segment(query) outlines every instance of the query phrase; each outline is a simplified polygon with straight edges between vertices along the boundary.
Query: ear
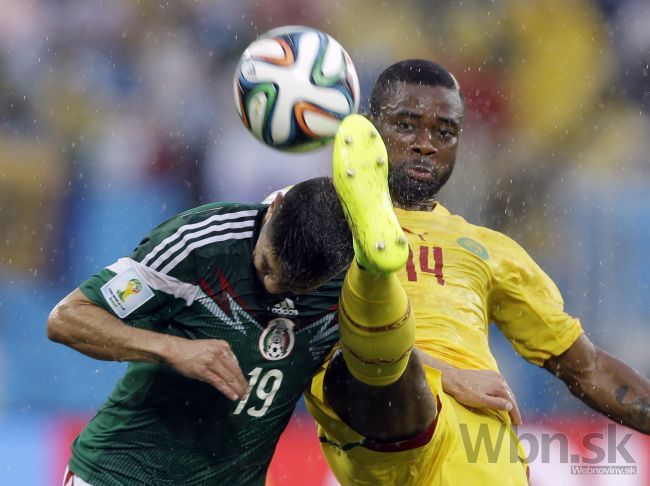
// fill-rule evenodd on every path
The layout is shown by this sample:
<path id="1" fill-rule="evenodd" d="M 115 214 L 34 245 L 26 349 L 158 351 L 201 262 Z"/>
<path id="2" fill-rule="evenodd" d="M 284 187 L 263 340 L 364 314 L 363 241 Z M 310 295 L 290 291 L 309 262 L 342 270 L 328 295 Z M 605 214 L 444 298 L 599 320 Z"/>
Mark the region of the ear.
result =
<path id="1" fill-rule="evenodd" d="M 279 206 L 283 198 L 281 191 L 276 194 L 275 198 L 269 207 L 267 214 L 270 217 L 275 211 Z"/>

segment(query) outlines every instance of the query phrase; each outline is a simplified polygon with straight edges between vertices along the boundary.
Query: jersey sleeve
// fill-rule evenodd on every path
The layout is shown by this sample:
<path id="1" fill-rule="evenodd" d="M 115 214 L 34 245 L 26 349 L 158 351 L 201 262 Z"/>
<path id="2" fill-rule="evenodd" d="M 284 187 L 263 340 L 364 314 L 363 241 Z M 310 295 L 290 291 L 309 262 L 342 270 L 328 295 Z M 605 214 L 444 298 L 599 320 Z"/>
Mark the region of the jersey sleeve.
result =
<path id="1" fill-rule="evenodd" d="M 518 244 L 504 236 L 499 246 L 500 253 L 496 265 L 493 286 L 489 301 L 490 318 L 497 325 L 513 346 L 524 358 L 541 367 L 548 358 L 563 354 L 578 338 L 582 332 L 580 321 L 565 312 L 563 299 L 556 285 L 551 279 Z"/>
<path id="2" fill-rule="evenodd" d="M 199 288 L 197 284 L 200 278 L 191 257 L 184 259 L 170 271 L 164 271 L 164 253 L 173 247 L 174 236 L 180 230 L 177 216 L 159 226 L 148 234 L 129 257 L 121 258 L 91 277 L 80 285 L 80 289 L 90 301 L 112 313 L 119 318 L 139 327 L 153 328 L 171 319 L 184 308 L 192 304 L 198 294 Z"/>

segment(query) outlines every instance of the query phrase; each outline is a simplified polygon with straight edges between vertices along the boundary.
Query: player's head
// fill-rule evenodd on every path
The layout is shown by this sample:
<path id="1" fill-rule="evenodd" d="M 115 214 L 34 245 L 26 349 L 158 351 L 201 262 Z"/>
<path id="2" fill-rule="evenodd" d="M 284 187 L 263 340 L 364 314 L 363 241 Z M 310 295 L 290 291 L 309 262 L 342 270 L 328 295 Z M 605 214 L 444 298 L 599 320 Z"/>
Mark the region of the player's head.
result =
<path id="1" fill-rule="evenodd" d="M 390 186 L 391 194 L 396 205 L 404 207 L 414 207 L 431 202 L 439 190 L 448 180 L 454 167 L 464 111 L 464 100 L 459 84 L 451 73 L 438 64 L 424 60 L 405 60 L 392 65 L 381 73 L 375 83 L 370 102 L 371 119 L 379 131 L 387 146 L 390 162 Z"/>
<path id="2" fill-rule="evenodd" d="M 284 196 L 278 195 L 269 208 L 265 222 L 254 250 L 254 265 L 259 279 L 269 293 L 303 293 L 313 289 L 342 272 L 349 264 L 353 257 L 352 236 L 331 179 L 322 177 L 301 182 L 289 190 Z"/>

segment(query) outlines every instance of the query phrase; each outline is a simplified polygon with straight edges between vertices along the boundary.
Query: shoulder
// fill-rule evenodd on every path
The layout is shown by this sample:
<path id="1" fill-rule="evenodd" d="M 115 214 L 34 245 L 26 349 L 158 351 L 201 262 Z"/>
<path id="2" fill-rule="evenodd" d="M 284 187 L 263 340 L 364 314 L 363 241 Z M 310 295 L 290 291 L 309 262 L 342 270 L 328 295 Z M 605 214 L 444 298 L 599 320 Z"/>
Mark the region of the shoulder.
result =
<path id="1" fill-rule="evenodd" d="M 468 246 L 472 246 L 473 241 L 479 243 L 490 253 L 491 257 L 498 258 L 506 258 L 511 255 L 519 256 L 521 253 L 527 254 L 525 250 L 511 237 L 499 231 L 483 226 L 469 222 L 461 216 L 452 214 L 445 210 L 448 224 L 455 226 L 458 233 L 464 235 L 466 238 L 459 238 L 459 242 L 464 241 Z"/>
<path id="2" fill-rule="evenodd" d="M 482 235 L 476 239 L 483 243 L 489 255 L 488 263 L 492 270 L 495 284 L 500 286 L 523 285 L 534 287 L 538 290 L 543 289 L 556 295 L 557 290 L 553 281 L 544 271 L 530 254 L 516 240 L 501 232 L 484 227 L 477 227 L 477 234 Z"/>
<path id="3" fill-rule="evenodd" d="M 161 241 L 174 235 L 185 240 L 193 239 L 208 235 L 214 236 L 219 232 L 238 233 L 250 231 L 254 228 L 257 219 L 266 207 L 260 204 L 213 203 L 194 208 L 174 216 L 161 224 L 150 232 L 143 242 L 148 238 L 153 241 Z"/>
<path id="4" fill-rule="evenodd" d="M 481 253 L 487 251 L 491 258 L 505 256 L 512 252 L 518 253 L 524 251 L 523 249 L 515 240 L 503 233 L 485 226 L 480 225 L 467 221 L 463 216 L 452 214 L 443 207 L 436 217 L 444 222 L 443 224 L 449 228 L 452 233 L 459 236 L 458 243 L 470 250 L 480 251 Z"/>
<path id="5" fill-rule="evenodd" d="M 179 214 L 168 221 L 175 221 L 180 224 L 187 224 L 205 222 L 208 224 L 214 223 L 218 224 L 228 221 L 235 221 L 255 219 L 259 214 L 268 207 L 263 204 L 250 204 L 236 203 L 216 202 L 194 208 Z"/>
<path id="6" fill-rule="evenodd" d="M 254 236 L 257 223 L 266 207 L 259 204 L 212 203 L 189 210 L 172 217 L 151 231 L 140 243 L 134 252 L 135 259 L 156 270 L 166 273 L 189 257 L 226 255 L 232 252 L 233 246 L 246 246 Z"/>
<path id="7" fill-rule="evenodd" d="M 513 238 L 501 232 L 488 227 L 470 223 L 460 216 L 448 213 L 443 218 L 456 239 L 456 243 L 465 249 L 479 257 L 487 263 L 496 277 L 506 275 L 512 277 L 522 272 L 527 272 L 537 266 L 526 250 Z"/>

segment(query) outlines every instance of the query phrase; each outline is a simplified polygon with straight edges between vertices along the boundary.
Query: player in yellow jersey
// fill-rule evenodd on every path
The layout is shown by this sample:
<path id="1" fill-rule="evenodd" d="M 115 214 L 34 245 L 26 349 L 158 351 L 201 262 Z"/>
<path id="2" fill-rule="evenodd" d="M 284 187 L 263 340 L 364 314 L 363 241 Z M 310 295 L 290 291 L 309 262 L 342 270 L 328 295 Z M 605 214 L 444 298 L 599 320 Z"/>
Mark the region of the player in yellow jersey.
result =
<path id="1" fill-rule="evenodd" d="M 487 427 L 493 439 L 510 422 L 507 414 L 474 409 L 459 403 L 441 391 L 436 372 L 425 365 L 443 369 L 443 384 L 446 366 L 477 370 L 498 370 L 488 346 L 487 327 L 493 321 L 526 359 L 549 370 L 568 384 L 569 390 L 597 411 L 644 433 L 650 433 L 650 384 L 647 379 L 593 344 L 582 331 L 579 321 L 564 312 L 562 299 L 554 283 L 516 243 L 502 234 L 469 223 L 451 214 L 434 199 L 454 168 L 464 107 L 461 91 L 453 76 L 439 65 L 425 61 L 406 61 L 393 65 L 380 75 L 371 98 L 371 117 L 388 148 L 390 164 L 390 189 L 397 216 L 409 240 L 410 254 L 398 278 L 409 297 L 416 320 L 415 339 L 417 350 L 410 355 L 409 365 L 400 381 L 401 387 L 361 384 L 341 354 L 333 358 L 327 371 L 316 375 L 308 399 L 309 408 L 320 423 L 319 432 L 325 455 L 340 481 L 345 484 L 444 484 L 458 472 L 466 475 L 467 484 L 515 484 L 525 484 L 525 467 L 512 458 L 514 439 L 505 454 L 493 455 L 479 449 L 477 457 L 470 458 L 465 445 L 475 439 L 481 427 Z M 418 361 L 423 363 L 429 386 L 422 388 L 423 380 L 408 373 L 412 367 L 419 369 Z M 437 416 L 422 399 L 430 389 L 441 412 Z M 433 423 L 426 421 L 436 415 L 439 424 L 432 435 Z M 381 356 L 371 359 L 377 366 L 383 363 Z M 417 408 L 423 402 L 428 414 Z"/>
<path id="2" fill-rule="evenodd" d="M 319 423 L 319 432 L 326 460 L 341 484 L 407 484 L 411 485 L 494 484 L 496 480 L 501 484 L 523 485 L 527 483 L 524 467 L 518 459 L 516 436 L 507 432 L 502 452 L 493 457 L 480 450 L 470 469 L 461 428 L 473 417 L 457 415 L 452 399 L 443 392 L 440 371 L 425 364 L 426 356 L 415 350 L 416 320 L 408 298 L 396 274 L 407 262 L 409 255 L 407 240 L 393 211 L 388 189 L 387 154 L 378 133 L 365 118 L 357 115 L 345 119 L 334 143 L 333 178 L 353 233 L 356 258 L 346 275 L 339 303 L 340 348 L 313 379 L 312 392 L 306 394 L 308 408 Z M 475 421 L 485 422 L 484 416 Z"/>
<path id="3" fill-rule="evenodd" d="M 487 325 L 493 321 L 523 357 L 562 379 L 573 393 L 591 407 L 613 419 L 646 434 L 650 433 L 650 381 L 591 342 L 583 332 L 579 321 L 564 312 L 562 298 L 555 284 L 519 245 L 503 234 L 468 223 L 461 217 L 452 215 L 434 199 L 449 178 L 454 167 L 464 109 L 462 93 L 456 79 L 442 66 L 428 61 L 410 60 L 393 64 L 381 74 L 375 84 L 371 98 L 371 118 L 387 145 L 390 162 L 390 191 L 397 215 L 409 239 L 412 255 L 399 279 L 410 297 L 417 319 L 417 347 L 430 355 L 462 368 L 497 369 L 487 344 Z"/>

